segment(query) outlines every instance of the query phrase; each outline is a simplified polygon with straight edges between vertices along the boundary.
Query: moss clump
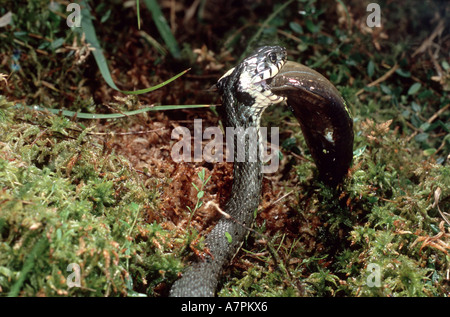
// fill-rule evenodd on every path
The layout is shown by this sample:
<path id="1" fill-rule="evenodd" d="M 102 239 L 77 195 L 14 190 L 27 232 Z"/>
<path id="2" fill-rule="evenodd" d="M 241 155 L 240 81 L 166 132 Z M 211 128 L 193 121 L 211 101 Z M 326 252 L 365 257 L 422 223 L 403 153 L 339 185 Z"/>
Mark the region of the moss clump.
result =
<path id="1" fill-rule="evenodd" d="M 450 229 L 447 216 L 438 210 L 445 208 L 450 194 L 450 167 L 437 164 L 423 155 L 421 150 L 412 146 L 405 148 L 406 137 L 402 137 L 394 130 L 389 129 L 391 121 L 377 124 L 369 119 L 356 124 L 357 135 L 355 157 L 351 175 L 339 190 L 329 188 L 310 177 L 310 172 L 298 167 L 299 179 L 303 180 L 297 190 L 305 195 L 299 202 L 296 215 L 307 228 L 302 228 L 296 233 L 276 233 L 272 241 L 282 265 L 270 257 L 265 246 L 248 245 L 253 254 L 259 254 L 257 263 L 241 261 L 238 265 L 248 267 L 241 275 L 226 283 L 220 294 L 226 296 L 296 296 L 300 295 L 315 296 L 448 296 L 450 292 L 448 273 L 450 266 Z M 437 191 L 440 195 L 439 201 L 434 197 Z M 311 241 L 305 239 L 306 230 Z"/>
<path id="2" fill-rule="evenodd" d="M 9 119 L 1 122 L 0 168 L 0 294 L 15 296 L 54 296 L 59 295 L 82 296 L 155 295 L 154 288 L 168 278 L 174 279 L 181 267 L 169 249 L 170 233 L 157 224 L 145 222 L 146 214 L 154 212 L 157 202 L 153 194 L 154 190 L 144 187 L 143 182 L 124 159 L 109 151 L 97 139 L 89 134 L 89 129 L 82 130 L 74 123 L 64 118 L 8 108 Z M 67 266 L 72 263 L 80 268 L 79 287 L 69 287 L 68 282 L 76 281 L 73 268 Z"/>

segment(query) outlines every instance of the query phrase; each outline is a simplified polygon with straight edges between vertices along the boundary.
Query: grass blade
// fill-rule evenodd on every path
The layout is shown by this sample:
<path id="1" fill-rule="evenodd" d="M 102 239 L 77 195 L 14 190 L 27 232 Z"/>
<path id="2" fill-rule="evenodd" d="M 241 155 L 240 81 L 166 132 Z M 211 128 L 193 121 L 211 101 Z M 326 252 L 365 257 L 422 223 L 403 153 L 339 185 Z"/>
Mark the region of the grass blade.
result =
<path id="1" fill-rule="evenodd" d="M 72 117 L 76 116 L 77 118 L 84 119 L 112 119 L 135 115 L 150 111 L 154 111 L 175 110 L 185 109 L 204 108 L 214 106 L 205 104 L 203 105 L 164 105 L 148 107 L 143 108 L 135 110 L 118 113 L 106 114 L 100 114 L 84 113 L 73 111 L 57 109 L 42 107 L 37 105 L 33 106 L 29 106 L 21 104 L 17 104 L 16 107 L 23 107 L 37 111 L 49 112 L 54 114 Z"/>
<path id="2" fill-rule="evenodd" d="M 44 233 L 43 235 L 34 246 L 30 253 L 27 256 L 24 262 L 20 275 L 18 279 L 11 288 L 11 289 L 8 295 L 10 297 L 16 297 L 20 294 L 20 290 L 26 279 L 28 275 L 35 267 L 35 263 L 38 257 L 42 255 L 48 247 L 49 243 L 47 238 Z"/>
<path id="3" fill-rule="evenodd" d="M 100 44 L 97 38 L 94 26 L 92 22 L 93 18 L 90 13 L 86 0 L 81 0 L 82 8 L 81 15 L 82 13 L 82 18 L 81 22 L 82 30 L 85 34 L 87 43 L 88 41 L 94 49 L 93 54 L 102 76 L 108 85 L 112 88 L 125 94 L 140 94 L 155 90 L 169 83 L 182 75 L 190 69 L 184 71 L 179 74 L 160 84 L 153 87 L 135 91 L 124 91 L 119 89 L 114 82 L 111 76 L 106 59 L 104 55 Z"/>
<path id="4" fill-rule="evenodd" d="M 161 36 L 168 48 L 170 52 L 175 59 L 179 59 L 181 56 L 179 47 L 177 42 L 174 37 L 168 24 L 156 0 L 143 0 L 150 11 L 155 24 Z"/>
<path id="5" fill-rule="evenodd" d="M 156 90 L 162 87 L 176 79 L 183 75 L 190 70 L 190 68 L 188 69 L 183 71 L 167 80 L 155 86 L 140 90 L 134 91 L 122 91 L 123 93 L 128 94 L 141 94 Z"/>
<path id="6" fill-rule="evenodd" d="M 140 31 L 140 4 L 139 0 L 136 0 L 136 4 L 137 16 L 138 28 Z"/>

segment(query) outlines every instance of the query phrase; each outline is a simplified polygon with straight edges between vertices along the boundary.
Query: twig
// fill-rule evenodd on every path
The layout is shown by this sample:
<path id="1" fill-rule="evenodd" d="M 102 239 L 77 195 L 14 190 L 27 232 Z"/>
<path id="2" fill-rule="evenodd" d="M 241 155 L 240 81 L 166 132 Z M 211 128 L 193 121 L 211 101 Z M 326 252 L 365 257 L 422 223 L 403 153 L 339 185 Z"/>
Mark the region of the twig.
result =
<path id="1" fill-rule="evenodd" d="M 261 208 L 260 211 L 267 209 L 276 204 L 288 196 L 293 193 L 293 190 L 285 194 L 276 200 L 270 203 L 269 206 L 265 207 L 266 208 Z"/>
<path id="2" fill-rule="evenodd" d="M 427 120 L 426 123 L 431 123 L 436 119 L 444 112 L 449 108 L 450 108 L 450 103 L 449 103 L 438 111 Z M 407 141 L 408 143 L 411 139 L 417 135 L 418 131 L 416 130 L 415 132 L 408 137 Z"/>
<path id="3" fill-rule="evenodd" d="M 365 86 L 367 87 L 371 87 L 377 85 L 382 82 L 386 80 L 388 78 L 399 68 L 398 64 L 395 64 L 391 69 L 382 76 L 376 80 Z M 356 93 L 356 97 L 357 96 L 364 92 L 364 89 L 365 88 L 361 89 Z"/>
<path id="4" fill-rule="evenodd" d="M 446 223 L 450 226 L 450 220 L 447 218 L 446 213 L 442 212 L 439 206 L 439 200 L 441 193 L 441 188 L 439 187 L 435 190 L 434 195 L 434 202 L 432 206 L 434 208 L 436 206 L 441 216 Z"/>
<path id="5" fill-rule="evenodd" d="M 414 57 L 418 54 L 425 52 L 432 44 L 435 37 L 441 34 L 444 30 L 444 25 L 445 27 L 444 21 L 445 20 L 441 19 L 438 24 L 429 37 L 425 39 L 421 45 L 412 55 L 412 57 Z"/>

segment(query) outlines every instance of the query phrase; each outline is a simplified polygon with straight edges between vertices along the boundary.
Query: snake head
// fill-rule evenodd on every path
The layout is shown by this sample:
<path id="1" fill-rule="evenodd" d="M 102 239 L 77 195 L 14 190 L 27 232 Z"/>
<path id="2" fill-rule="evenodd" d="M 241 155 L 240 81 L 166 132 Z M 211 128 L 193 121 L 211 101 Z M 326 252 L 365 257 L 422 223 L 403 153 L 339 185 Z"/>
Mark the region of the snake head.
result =
<path id="1" fill-rule="evenodd" d="M 242 62 L 243 67 L 248 75 L 245 79 L 241 76 L 241 83 L 245 86 L 246 82 L 242 82 L 244 80 L 248 78 L 249 84 L 258 85 L 258 84 L 265 85 L 266 80 L 273 78 L 280 70 L 285 63 L 287 59 L 286 49 L 279 46 L 264 46 L 259 48 Z M 267 86 L 263 88 L 269 89 Z"/>
<path id="2" fill-rule="evenodd" d="M 287 58 L 286 48 L 278 46 L 262 46 L 255 50 L 253 54 L 244 59 L 239 65 L 227 71 L 219 80 L 217 84 L 219 88 L 224 85 L 224 83 L 231 79 L 237 80 L 239 85 L 238 90 L 243 92 L 249 89 L 254 89 L 258 86 L 264 90 L 270 89 L 265 81 L 275 77 L 286 62 Z"/>
<path id="3" fill-rule="evenodd" d="M 284 101 L 287 98 L 273 94 L 269 85 L 271 81 L 278 73 L 285 64 L 287 59 L 286 48 L 279 46 L 262 46 L 257 49 L 237 66 L 231 69 L 222 76 L 218 81 L 217 86 L 222 95 L 229 96 L 234 95 L 234 100 L 248 108 L 243 114 L 245 116 L 247 112 L 258 117 L 267 106 Z"/>
<path id="4" fill-rule="evenodd" d="M 242 70 L 239 77 L 239 83 L 237 88 L 239 100 L 239 93 L 242 93 L 241 96 L 248 94 L 253 100 L 251 108 L 258 111 L 255 113 L 259 116 L 267 106 L 284 101 L 287 98 L 276 95 L 271 91 L 270 82 L 279 72 L 286 62 L 287 58 L 286 48 L 278 46 L 264 46 L 259 48 L 251 55 L 245 59 L 243 61 L 239 66 Z"/>

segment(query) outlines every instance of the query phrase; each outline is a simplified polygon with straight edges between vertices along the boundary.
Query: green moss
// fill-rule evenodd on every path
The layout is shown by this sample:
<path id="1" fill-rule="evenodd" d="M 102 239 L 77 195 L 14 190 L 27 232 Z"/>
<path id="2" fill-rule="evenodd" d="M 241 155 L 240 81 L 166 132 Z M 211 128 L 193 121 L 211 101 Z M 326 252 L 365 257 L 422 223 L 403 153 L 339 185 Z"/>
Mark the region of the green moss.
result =
<path id="1" fill-rule="evenodd" d="M 103 155 L 103 146 L 66 119 L 54 116 L 34 115 L 34 122 L 14 121 L 25 115 L 14 110 L 10 122 L 1 125 L 0 179 L 0 290 L 2 294 L 29 296 L 44 295 L 48 296 L 63 295 L 88 296 L 135 295 L 137 290 L 145 294 L 153 294 L 153 287 L 169 278 L 174 278 L 182 267 L 168 248 L 169 233 L 157 224 L 145 223 L 143 212 L 156 203 L 154 195 L 146 195 L 138 177 L 123 159 L 114 154 Z M 66 269 L 72 262 L 81 268 L 80 287 L 69 288 L 67 282 L 71 272 Z"/>
<path id="2" fill-rule="evenodd" d="M 340 189 L 336 190 L 317 182 L 314 178 L 302 176 L 307 173 L 305 168 L 298 166 L 297 170 L 302 180 L 298 190 L 307 204 L 300 204 L 298 211 L 303 223 L 312 215 L 318 216 L 322 225 L 313 230 L 316 236 L 316 248 L 312 251 L 294 240 L 285 239 L 276 248 L 278 253 L 289 273 L 280 271 L 274 259 L 269 256 L 263 259 L 265 265 L 255 265 L 226 283 L 219 295 L 228 296 L 396 296 L 447 296 L 450 290 L 446 277 L 450 266 L 449 247 L 449 227 L 438 211 L 433 199 L 436 189 L 441 189 L 440 205 L 445 207 L 445 199 L 449 194 L 449 167 L 436 164 L 421 155 L 421 151 L 413 146 L 405 147 L 406 138 L 389 129 L 389 122 L 378 124 L 368 120 L 355 125 L 356 131 L 360 131 L 356 139 L 356 148 L 364 149 L 355 159 L 351 174 Z M 433 238 L 442 240 L 442 244 L 426 243 Z M 300 265 L 289 264 L 292 258 L 302 260 Z M 374 284 L 374 274 L 378 274 L 379 284 Z M 263 254 L 264 248 L 256 253 Z"/>

